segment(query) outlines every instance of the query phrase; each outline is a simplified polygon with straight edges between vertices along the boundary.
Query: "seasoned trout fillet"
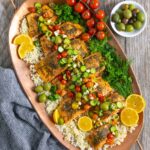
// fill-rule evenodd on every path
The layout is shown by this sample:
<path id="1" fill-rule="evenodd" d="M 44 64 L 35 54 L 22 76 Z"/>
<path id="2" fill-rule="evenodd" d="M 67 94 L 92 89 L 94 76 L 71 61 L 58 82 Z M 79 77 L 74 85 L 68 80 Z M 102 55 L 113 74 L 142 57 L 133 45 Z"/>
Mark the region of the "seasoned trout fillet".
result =
<path id="1" fill-rule="evenodd" d="M 38 29 L 38 25 L 37 21 L 39 16 L 37 13 L 31 13 L 26 16 L 26 17 L 28 25 L 29 30 L 28 28 L 29 35 L 30 37 L 34 37 L 38 35 L 39 33 Z"/>
<path id="2" fill-rule="evenodd" d="M 97 150 L 103 147 L 103 146 L 106 142 L 107 138 L 107 136 L 110 131 L 109 132 L 110 125 L 105 125 L 100 127 L 96 129 L 95 129 L 92 131 L 91 132 L 87 137 L 86 139 L 87 141 L 91 146 L 92 148 L 93 146 L 94 150 Z"/>
<path id="3" fill-rule="evenodd" d="M 37 64 L 36 63 L 35 68 L 37 72 L 40 76 L 45 82 L 49 82 L 62 72 L 67 69 L 65 68 L 67 67 L 61 67 L 58 63 L 57 58 L 58 52 L 54 52 L 48 55 L 44 58 Z"/>
<path id="4" fill-rule="evenodd" d="M 63 23 L 60 27 L 63 32 L 64 30 L 64 34 L 67 35 L 68 38 L 71 39 L 78 37 L 81 33 L 82 35 L 83 30 L 82 26 L 78 25 L 80 24 L 75 24 L 71 22 L 67 22 Z"/>

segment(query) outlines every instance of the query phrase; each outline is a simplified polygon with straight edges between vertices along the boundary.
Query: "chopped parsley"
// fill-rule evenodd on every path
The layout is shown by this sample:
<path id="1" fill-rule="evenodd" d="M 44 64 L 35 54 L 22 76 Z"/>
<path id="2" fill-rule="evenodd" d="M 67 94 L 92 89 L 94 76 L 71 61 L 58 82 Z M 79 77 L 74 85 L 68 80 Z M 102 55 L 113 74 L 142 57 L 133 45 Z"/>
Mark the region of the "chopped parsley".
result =
<path id="1" fill-rule="evenodd" d="M 96 52 L 100 52 L 104 58 L 105 60 L 103 66 L 104 64 L 106 68 L 103 74 L 103 78 L 119 93 L 123 96 L 126 97 L 132 93 L 132 81 L 131 77 L 130 77 L 128 72 L 130 63 L 129 62 L 129 61 L 122 60 L 116 53 L 114 48 L 109 44 L 108 43 L 107 38 L 103 39 L 105 40 L 100 41 L 94 37 L 89 41 L 89 48 L 91 52 L 91 53 Z"/>

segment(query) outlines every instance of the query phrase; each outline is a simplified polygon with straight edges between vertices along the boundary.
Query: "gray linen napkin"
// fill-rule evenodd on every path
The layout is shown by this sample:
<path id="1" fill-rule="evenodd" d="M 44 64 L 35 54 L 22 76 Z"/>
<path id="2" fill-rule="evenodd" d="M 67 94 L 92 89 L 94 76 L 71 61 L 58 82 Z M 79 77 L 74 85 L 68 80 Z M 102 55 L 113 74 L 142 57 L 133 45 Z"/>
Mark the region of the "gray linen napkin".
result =
<path id="1" fill-rule="evenodd" d="M 23 92 L 19 85 L 14 73 L 11 69 L 4 69 L 0 67 L 0 150 L 65 150 L 65 148 L 55 139 L 53 137 L 50 133 L 46 128 L 39 118 L 26 97 Z"/>

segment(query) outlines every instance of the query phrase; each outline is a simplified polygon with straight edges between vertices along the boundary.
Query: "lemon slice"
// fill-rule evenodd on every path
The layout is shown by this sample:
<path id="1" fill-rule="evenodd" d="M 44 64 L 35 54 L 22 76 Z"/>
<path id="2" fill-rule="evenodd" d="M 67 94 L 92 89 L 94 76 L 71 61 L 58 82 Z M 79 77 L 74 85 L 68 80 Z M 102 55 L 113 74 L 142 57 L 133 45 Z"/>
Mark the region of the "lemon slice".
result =
<path id="1" fill-rule="evenodd" d="M 56 124 L 58 124 L 58 123 L 60 116 L 58 109 L 56 109 L 53 114 L 53 119 Z"/>
<path id="2" fill-rule="evenodd" d="M 24 43 L 22 44 L 21 45 L 18 49 L 18 54 L 21 59 L 23 59 L 26 55 L 26 54 L 30 52 L 34 49 L 34 45 Z"/>
<path id="3" fill-rule="evenodd" d="M 93 127 L 91 118 L 87 117 L 88 116 L 84 116 L 80 118 L 79 117 L 78 124 L 78 128 L 82 131 L 86 132 L 91 130 Z"/>
<path id="4" fill-rule="evenodd" d="M 21 45 L 23 43 L 29 44 L 29 42 L 32 46 L 32 43 L 33 45 L 32 40 L 29 35 L 25 34 L 21 34 L 17 36 L 16 36 L 13 42 L 15 45 Z"/>
<path id="5" fill-rule="evenodd" d="M 146 103 L 143 97 L 137 94 L 133 94 L 129 96 L 128 96 L 126 100 L 126 106 L 129 108 L 131 108 L 137 111 L 137 113 L 139 113 L 143 111 L 146 105 Z"/>
<path id="6" fill-rule="evenodd" d="M 120 118 L 121 116 L 121 121 L 124 125 L 129 126 L 129 127 L 134 126 L 138 123 L 139 117 L 139 116 L 136 110 L 135 110 L 131 108 L 125 108 L 121 111 L 121 115 Z"/>

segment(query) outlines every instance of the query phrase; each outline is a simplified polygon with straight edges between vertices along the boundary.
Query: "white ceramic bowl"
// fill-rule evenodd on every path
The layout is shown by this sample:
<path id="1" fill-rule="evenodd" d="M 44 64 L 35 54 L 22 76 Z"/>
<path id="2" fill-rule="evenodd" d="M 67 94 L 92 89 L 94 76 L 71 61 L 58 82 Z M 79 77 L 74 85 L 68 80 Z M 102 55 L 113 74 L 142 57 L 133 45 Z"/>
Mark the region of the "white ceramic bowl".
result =
<path id="1" fill-rule="evenodd" d="M 128 1 L 124 1 L 117 4 L 112 10 L 110 16 L 110 23 L 113 30 L 119 35 L 125 37 L 133 37 L 138 35 L 145 29 L 147 22 L 147 15 L 145 9 L 138 3 L 134 1 L 130 1 L 126 0 Z M 134 4 L 136 8 L 140 9 L 144 14 L 145 16 L 145 20 L 143 24 L 141 29 L 137 30 L 132 31 L 134 32 L 129 32 L 119 31 L 117 30 L 114 22 L 112 22 L 112 15 L 119 9 L 121 5 L 122 5 L 125 4 Z"/>

